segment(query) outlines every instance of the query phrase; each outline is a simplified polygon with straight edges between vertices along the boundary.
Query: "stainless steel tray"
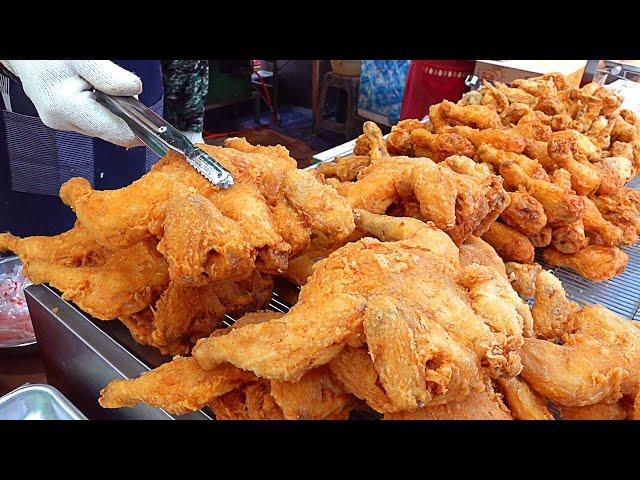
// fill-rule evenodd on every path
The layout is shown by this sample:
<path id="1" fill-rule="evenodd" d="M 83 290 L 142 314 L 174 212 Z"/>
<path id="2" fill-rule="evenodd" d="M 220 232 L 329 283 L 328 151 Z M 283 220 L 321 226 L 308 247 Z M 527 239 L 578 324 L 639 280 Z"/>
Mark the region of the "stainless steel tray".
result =
<path id="1" fill-rule="evenodd" d="M 170 356 L 161 355 L 156 349 L 136 343 L 125 326 L 118 321 L 102 321 L 93 318 L 63 299 L 57 291 L 47 285 L 31 285 L 25 292 L 48 383 L 56 387 L 66 396 L 90 419 L 207 420 L 215 417 L 208 409 L 180 416 L 173 415 L 163 410 L 140 404 L 134 408 L 104 409 L 97 402 L 100 390 L 112 380 L 134 378 L 147 371 L 171 360 Z M 268 308 L 274 311 L 286 312 L 295 300 L 298 290 L 289 284 L 283 282 L 276 285 L 279 293 L 274 293 Z M 228 315 L 223 323 L 228 327 L 236 320 Z"/>
<path id="2" fill-rule="evenodd" d="M 63 394 L 55 388 L 49 385 L 37 384 L 25 384 L 0 398 L 0 420 L 88 420 Z"/>

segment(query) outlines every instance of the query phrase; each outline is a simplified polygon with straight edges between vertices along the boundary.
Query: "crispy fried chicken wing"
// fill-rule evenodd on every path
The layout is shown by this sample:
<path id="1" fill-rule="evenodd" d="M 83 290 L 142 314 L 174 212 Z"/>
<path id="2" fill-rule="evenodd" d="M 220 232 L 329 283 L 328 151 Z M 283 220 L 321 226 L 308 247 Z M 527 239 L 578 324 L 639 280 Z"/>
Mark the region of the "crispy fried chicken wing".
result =
<path id="1" fill-rule="evenodd" d="M 595 282 L 601 282 L 622 273 L 625 269 L 629 259 L 628 255 L 616 247 L 607 247 L 599 245 L 589 245 L 573 254 L 566 254 L 559 251 L 552 247 L 546 248 L 543 252 L 543 260 L 550 265 L 568 268 L 578 273 L 584 277 Z"/>

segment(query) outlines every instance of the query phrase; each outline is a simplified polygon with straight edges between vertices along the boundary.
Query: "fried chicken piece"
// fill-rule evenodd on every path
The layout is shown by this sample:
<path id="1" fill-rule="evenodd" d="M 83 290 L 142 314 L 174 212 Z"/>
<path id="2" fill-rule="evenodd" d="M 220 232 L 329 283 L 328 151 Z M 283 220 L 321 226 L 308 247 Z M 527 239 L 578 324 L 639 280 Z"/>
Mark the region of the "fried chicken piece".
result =
<path id="1" fill-rule="evenodd" d="M 490 174 L 486 168 L 465 157 L 453 156 L 437 165 L 429 159 L 400 157 L 379 160 L 362 171 L 357 182 L 338 188 L 339 193 L 345 197 L 353 207 L 367 210 L 373 213 L 384 213 L 392 204 L 414 197 L 419 205 L 421 219 L 433 221 L 437 226 L 445 231 L 458 244 L 470 235 L 480 235 L 505 207 L 506 193 L 502 187 L 500 178 Z"/>
<path id="2" fill-rule="evenodd" d="M 532 112 L 532 110 L 530 106 L 524 103 L 511 103 L 500 115 L 503 125 L 507 127 L 511 125 L 517 124 L 520 119 L 526 115 Z"/>
<path id="3" fill-rule="evenodd" d="M 470 141 L 476 148 L 480 148 L 482 144 L 487 144 L 507 152 L 522 153 L 526 145 L 526 141 L 520 134 L 513 130 L 508 130 L 496 128 L 489 128 L 480 130 L 465 126 L 454 126 L 451 131 L 458 135 L 463 137 Z M 471 157 L 474 155 L 466 155 Z"/>
<path id="4" fill-rule="evenodd" d="M 565 254 L 552 247 L 547 248 L 543 252 L 543 260 L 550 265 L 568 268 L 576 272 L 582 276 L 594 282 L 600 282 L 614 277 L 624 271 L 628 262 L 628 255 L 616 247 L 607 247 L 599 245 L 590 245 L 573 254 Z"/>
<path id="5" fill-rule="evenodd" d="M 624 157 L 606 157 L 596 164 L 596 168 L 601 176 L 601 183 L 597 191 L 598 194 L 605 195 L 614 193 L 623 187 L 626 182 L 633 177 L 633 166 L 632 161 Z"/>
<path id="6" fill-rule="evenodd" d="M 571 128 L 573 121 L 572 117 L 568 115 L 564 114 L 554 114 L 551 119 L 550 126 L 553 132 L 565 130 Z"/>
<path id="7" fill-rule="evenodd" d="M 108 191 L 94 191 L 87 180 L 82 178 L 73 178 L 62 185 L 60 189 L 60 196 L 63 202 L 71 207 L 89 235 L 106 248 L 117 249 L 129 247 L 151 236 L 147 226 L 153 219 L 154 206 L 169 199 L 175 194 L 185 191 L 189 187 L 201 187 L 206 180 L 193 169 L 193 173 L 198 179 L 191 175 L 180 176 L 180 183 L 175 181 L 175 176 L 170 172 L 162 171 L 162 161 L 155 165 L 150 172 L 128 186 L 118 190 Z M 178 154 L 169 153 L 169 157 Z"/>
<path id="8" fill-rule="evenodd" d="M 438 163 L 452 155 L 462 155 L 472 157 L 475 155 L 475 147 L 470 141 L 463 137 L 454 133 L 449 133 L 433 134 L 423 129 L 414 129 L 411 133 L 411 141 L 414 146 L 414 151 L 417 156 L 429 158 L 435 162 Z"/>
<path id="9" fill-rule="evenodd" d="M 41 260 L 32 260 L 25 265 L 25 274 L 34 283 L 46 283 L 63 292 L 62 298 L 73 302 L 82 310 L 99 319 L 110 320 L 139 312 L 154 302 L 169 283 L 166 260 L 156 251 L 156 242 L 150 239 L 126 249 L 116 251 L 95 266 L 86 266 L 72 267 Z"/>
<path id="10" fill-rule="evenodd" d="M 513 130 L 525 138 L 546 142 L 549 141 L 552 134 L 552 130 L 550 126 L 543 121 L 541 117 L 548 118 L 544 115 L 540 115 L 540 112 L 531 112 L 520 119 L 517 125 Z"/>
<path id="11" fill-rule="evenodd" d="M 563 168 L 568 171 L 571 175 L 572 188 L 580 195 L 587 195 L 597 190 L 600 184 L 600 176 L 598 172 L 586 159 L 582 162 L 575 159 L 574 155 L 578 150 L 577 141 L 575 137 L 571 135 L 567 135 L 563 132 L 555 132 L 548 143 L 548 155 L 554 161 L 558 167 Z"/>
<path id="12" fill-rule="evenodd" d="M 61 196 L 76 212 L 81 223 L 101 244 L 113 244 L 123 248 L 137 239 L 146 238 L 153 233 L 163 236 L 168 202 L 187 193 L 196 193 L 207 199 L 224 216 L 237 223 L 244 241 L 249 247 L 247 252 L 235 239 L 224 254 L 231 263 L 252 263 L 254 256 L 261 271 L 273 273 L 285 270 L 288 257 L 307 247 L 311 234 L 339 237 L 353 226 L 350 208 L 331 186 L 320 184 L 311 172 L 296 170 L 296 163 L 283 147 L 254 147 L 242 139 L 227 139 L 224 147 L 202 145 L 204 149 L 231 171 L 236 182 L 232 188 L 221 190 L 211 184 L 188 165 L 181 156 L 171 153 L 161 159 L 144 177 L 125 188 L 112 191 L 94 192 L 87 183 L 75 178 L 61 187 Z M 173 251 L 195 256 L 196 264 L 191 266 L 188 260 L 175 258 L 179 273 L 196 276 L 195 285 L 204 283 L 202 269 L 213 239 L 209 231 L 202 231 L 194 237 L 184 235 L 180 226 L 187 221 L 198 221 L 215 213 L 205 202 L 190 205 L 183 202 L 180 206 L 188 209 L 183 216 L 177 210 L 171 214 L 179 228 L 175 235 L 177 242 Z M 228 270 L 216 277 L 209 275 L 209 281 L 225 280 Z M 284 237 L 301 242 L 292 246 L 284 241 Z M 291 226 L 296 226 L 296 235 L 289 234 Z M 225 240 L 217 239 L 217 248 Z M 230 259 L 241 254 L 243 259 Z M 306 238 L 300 230 L 307 230 Z M 216 259 L 224 264 L 226 259 Z"/>
<path id="13" fill-rule="evenodd" d="M 379 127 L 374 122 L 368 121 L 363 124 L 363 134 L 359 136 L 354 147 L 354 155 L 368 156 L 376 159 L 385 157 L 389 157 L 385 140 Z"/>
<path id="14" fill-rule="evenodd" d="M 412 335 L 419 346 L 415 351 L 425 368 L 427 390 L 435 403 L 442 397 L 451 398 L 457 395 L 466 395 L 481 363 L 497 370 L 504 364 L 504 373 L 511 371 L 512 353 L 502 335 L 493 335 L 481 317 L 477 316 L 467 303 L 467 292 L 457 283 L 460 273 L 457 247 L 443 232 L 428 224 L 412 219 L 381 216 L 358 210 L 356 216 L 359 228 L 379 237 L 383 242 L 369 238 L 345 245 L 318 264 L 307 284 L 303 287 L 297 304 L 283 318 L 259 325 L 249 325 L 223 336 L 200 340 L 194 349 L 194 355 L 204 369 L 227 361 L 267 378 L 294 382 L 312 368 L 328 363 L 338 355 L 346 345 L 359 346 L 365 341 L 385 351 L 384 367 L 374 365 L 379 375 L 384 371 L 394 371 L 394 351 L 402 351 L 403 337 L 387 337 L 385 325 L 397 323 L 404 319 L 403 335 Z M 403 291 L 402 299 L 397 297 L 399 283 L 412 285 L 411 291 Z M 372 331 L 363 324 L 366 319 L 380 321 Z M 401 374 L 404 379 L 415 378 L 406 372 Z"/>
<path id="15" fill-rule="evenodd" d="M 527 383 L 518 377 L 496 380 L 500 390 L 504 396 L 504 400 L 514 419 L 521 420 L 554 420 L 553 416 L 547 407 L 547 401 L 534 391 L 531 388 Z"/>
<path id="16" fill-rule="evenodd" d="M 272 420 L 285 419 L 282 411 L 271 394 L 271 388 L 269 382 L 263 381 L 256 378 L 257 381 L 246 384 L 237 389 L 223 395 L 212 398 L 208 405 L 213 411 L 217 420 Z"/>
<path id="17" fill-rule="evenodd" d="M 535 110 L 542 112 L 547 115 L 552 117 L 556 116 L 560 116 L 564 117 L 563 122 L 567 120 L 569 121 L 566 124 L 565 128 L 560 128 L 557 130 L 568 128 L 573 124 L 573 119 L 569 116 L 564 113 L 566 109 L 564 104 L 560 98 L 555 96 L 553 97 L 540 98 L 535 106 Z"/>
<path id="18" fill-rule="evenodd" d="M 547 216 L 547 221 L 549 226 L 556 226 L 569 224 L 575 222 L 581 218 L 584 208 L 584 203 L 580 197 L 563 188 L 546 181 L 533 178 L 526 174 L 524 170 L 514 162 L 508 162 L 501 163 L 500 169 L 500 173 L 507 184 L 519 186 L 523 188 L 541 203 Z"/>
<path id="19" fill-rule="evenodd" d="M 565 254 L 574 254 L 589 243 L 585 233 L 584 225 L 582 219 L 567 225 L 558 226 L 552 229 L 552 245 L 559 251 Z"/>
<path id="20" fill-rule="evenodd" d="M 616 94 L 610 89 L 604 86 L 600 86 L 593 94 L 596 98 L 599 98 L 602 102 L 602 107 L 601 114 L 605 116 L 611 116 L 618 108 L 622 104 L 624 100 L 622 96 Z M 629 118 L 630 117 L 627 113 L 626 117 Z M 619 113 L 622 114 L 624 110 Z M 625 111 L 631 113 L 631 112 L 627 110 Z M 625 116 L 622 117 L 626 120 Z"/>
<path id="21" fill-rule="evenodd" d="M 505 224 L 514 228 L 527 236 L 531 236 L 540 232 L 547 225 L 547 217 L 544 211 L 542 204 L 535 199 L 531 194 L 524 192 L 510 192 L 509 195 L 511 200 L 508 206 L 499 216 Z"/>
<path id="22" fill-rule="evenodd" d="M 611 137 L 612 141 L 630 142 L 634 140 L 638 139 L 638 128 L 634 125 L 627 122 L 623 117 L 619 115 L 615 117 L 615 122 L 613 128 L 611 132 Z"/>
<path id="23" fill-rule="evenodd" d="M 393 126 L 389 135 L 386 140 L 387 150 L 390 155 L 410 156 L 414 156 L 414 146 L 411 137 L 412 132 L 417 129 L 429 131 L 424 123 L 416 119 L 404 119 L 406 120 L 401 120 L 394 126 Z"/>
<path id="24" fill-rule="evenodd" d="M 621 387 L 624 374 L 623 368 L 612 365 L 605 356 L 602 348 L 594 344 L 588 344 L 572 346 L 560 345 L 544 340 L 527 338 L 520 352 L 524 367 L 521 376 L 533 389 L 556 403 L 569 406 L 582 406 L 607 401 L 616 401 L 622 396 Z"/>
<path id="25" fill-rule="evenodd" d="M 477 151 L 477 156 L 482 162 L 486 162 L 500 169 L 503 163 L 510 162 L 516 163 L 531 178 L 543 180 L 548 180 L 549 178 L 547 173 L 537 160 L 531 159 L 527 156 L 501 150 L 494 147 L 488 144 L 481 144 Z M 517 188 L 519 185 L 510 184 L 510 188 Z"/>
<path id="26" fill-rule="evenodd" d="M 633 145 L 630 143 L 615 141 L 611 146 L 608 152 L 607 151 L 609 157 L 616 157 L 618 156 L 626 158 L 633 162 L 634 156 Z"/>
<path id="27" fill-rule="evenodd" d="M 354 155 L 350 156 L 338 157 L 335 161 L 321 163 L 316 169 L 318 171 L 329 177 L 336 177 L 342 181 L 352 181 L 356 179 L 360 171 L 371 163 L 371 157 L 367 156 L 361 156 Z"/>
<path id="28" fill-rule="evenodd" d="M 597 243 L 607 246 L 619 246 L 623 238 L 623 231 L 613 224 L 605 220 L 593 201 L 585 196 L 583 200 L 585 207 L 582 220 L 583 220 L 585 232 L 597 234 Z"/>
<path id="29" fill-rule="evenodd" d="M 350 412 L 355 406 L 355 397 L 344 389 L 342 385 L 331 372 L 330 368 L 325 365 L 308 372 L 296 383 L 281 382 L 275 380 L 271 382 L 270 394 L 281 409 L 285 419 L 295 419 L 318 420 L 327 419 L 342 420 L 348 418 Z"/>
<path id="30" fill-rule="evenodd" d="M 524 301 L 533 297 L 534 297 L 535 291 L 536 280 L 539 274 L 542 270 L 542 267 L 538 263 L 529 264 L 525 264 L 514 262 L 506 262 L 504 266 L 506 270 L 507 276 L 513 288 Z"/>
<path id="31" fill-rule="evenodd" d="M 535 96 L 529 93 L 522 89 L 518 88 L 512 88 L 501 82 L 496 81 L 494 84 L 497 89 L 505 95 L 511 104 L 518 103 L 525 104 L 533 108 L 537 104 L 538 100 Z"/>
<path id="32" fill-rule="evenodd" d="M 571 174 L 566 170 L 562 168 L 557 168 L 549 177 L 549 181 L 555 185 L 556 185 L 562 189 L 571 190 Z"/>
<path id="33" fill-rule="evenodd" d="M 554 341 L 559 339 L 567 330 L 568 315 L 577 310 L 578 305 L 568 299 L 565 291 L 559 279 L 548 271 L 544 270 L 538 274 L 535 283 L 535 302 L 531 310 L 535 335 L 538 338 Z"/>
<path id="34" fill-rule="evenodd" d="M 570 87 L 566 76 L 560 73 L 556 72 L 547 73 L 542 75 L 538 77 L 533 77 L 529 80 L 536 81 L 545 81 L 552 80 L 558 92 L 569 89 Z"/>
<path id="35" fill-rule="evenodd" d="M 500 354 L 505 357 L 504 365 L 492 366 L 495 370 L 493 377 L 498 378 L 502 376 L 512 377 L 518 374 L 521 368 L 517 356 L 517 351 L 523 343 L 523 336 L 533 337 L 533 321 L 529 308 L 516 293 L 507 280 L 491 267 L 475 264 L 465 266 L 462 284 L 469 290 L 472 307 L 477 314 L 485 319 L 485 322 L 494 333 L 505 337 L 504 346 L 501 347 Z"/>
<path id="36" fill-rule="evenodd" d="M 253 267 L 255 255 L 238 224 L 225 216 L 205 197 L 195 193 L 171 198 L 164 207 L 164 212 L 157 214 L 158 222 L 152 222 L 150 229 L 153 233 L 162 238 L 158 245 L 158 251 L 167 259 L 170 278 L 178 284 L 189 286 L 202 286 L 217 278 L 239 279 L 247 276 Z M 246 208 L 251 209 L 248 201 Z M 276 237 L 272 243 L 278 242 Z"/>
<path id="37" fill-rule="evenodd" d="M 99 404 L 105 408 L 133 407 L 140 401 L 175 414 L 182 414 L 200 409 L 213 401 L 215 397 L 221 396 L 247 384 L 258 381 L 257 377 L 251 373 L 239 369 L 229 364 L 221 364 L 207 371 L 201 368 L 193 357 L 183 357 L 177 356 L 170 362 L 164 364 L 134 379 L 112 381 L 100 393 Z M 245 325 L 259 323 L 279 318 L 283 314 L 275 312 L 257 312 L 243 316 L 231 327 L 218 330 L 212 335 L 221 336 Z"/>
<path id="38" fill-rule="evenodd" d="M 481 105 L 475 105 L 459 106 L 447 100 L 443 100 L 440 107 L 440 113 L 445 119 L 474 128 L 484 129 L 489 128 L 498 128 L 502 126 L 500 118 L 498 114 L 494 109 Z"/>
<path id="39" fill-rule="evenodd" d="M 453 401 L 443 404 L 430 406 L 412 411 L 403 411 L 395 413 L 385 413 L 383 420 L 511 420 L 512 418 L 502 400 L 490 385 L 486 385 L 483 389 L 473 392 L 461 401 Z"/>
<path id="40" fill-rule="evenodd" d="M 382 413 L 396 411 L 397 409 L 386 393 L 378 378 L 378 374 L 368 353 L 365 349 L 346 346 L 337 356 L 333 358 L 329 364 L 331 371 L 344 386 L 346 390 L 350 392 L 358 398 L 365 401 L 374 410 Z"/>
<path id="41" fill-rule="evenodd" d="M 532 263 L 534 258 L 534 248 L 529 239 L 521 233 L 514 229 L 499 222 L 495 222 L 490 227 L 482 236 L 482 239 L 492 246 L 504 261 L 515 261 L 521 263 Z"/>
<path id="42" fill-rule="evenodd" d="M 525 344 L 521 351 L 524 367 L 522 375 L 535 390 L 545 395 L 555 403 L 563 406 L 576 407 L 617 401 L 624 395 L 636 396 L 640 387 L 640 329 L 635 324 L 618 316 L 600 305 L 589 305 L 570 315 L 565 334 L 561 338 L 563 345 L 558 345 L 544 340 L 526 339 Z"/>
<path id="43" fill-rule="evenodd" d="M 535 77 L 528 79 L 516 79 L 511 82 L 511 85 L 516 88 L 524 91 L 535 97 L 543 98 L 553 96 L 558 93 L 554 81 L 550 78 Z"/>
<path id="44" fill-rule="evenodd" d="M 20 238 L 7 233 L 0 233 L 0 252 L 11 251 L 19 256 L 23 264 L 28 264 L 32 261 L 42 261 L 57 264 L 68 267 L 93 266 L 101 264 L 112 252 L 96 242 L 88 233 L 78 221 L 73 228 L 68 231 L 56 236 L 36 236 Z"/>
<path id="45" fill-rule="evenodd" d="M 496 112 L 501 113 L 509 107 L 509 101 L 504 93 L 500 91 L 490 83 L 483 79 L 484 90 L 484 94 L 481 103 L 482 105 L 487 106 L 494 109 Z"/>
<path id="46" fill-rule="evenodd" d="M 599 403 L 578 407 L 558 406 L 562 420 L 623 420 L 626 418 L 627 414 L 623 407 L 617 402 L 615 403 Z"/>
<path id="47" fill-rule="evenodd" d="M 552 227 L 546 226 L 537 234 L 532 235 L 528 237 L 534 247 L 538 248 L 542 248 L 550 245 L 552 238 Z"/>
<path id="48" fill-rule="evenodd" d="M 615 117 L 609 118 L 609 119 L 603 116 L 599 116 L 591 125 L 586 134 L 598 148 L 603 149 L 603 150 L 609 148 L 611 141 L 611 134 L 616 121 Z"/>
<path id="49" fill-rule="evenodd" d="M 164 354 L 176 355 L 188 353 L 197 340 L 208 336 L 220 325 L 226 314 L 241 315 L 248 310 L 258 310 L 264 308 L 272 297 L 272 279 L 255 271 L 250 277 L 239 282 L 223 281 L 200 287 L 186 287 L 170 283 L 169 287 L 164 291 L 153 308 L 150 306 L 145 316 L 132 319 L 126 318 L 121 319 L 130 330 L 138 343 L 151 345 L 159 349 Z M 144 328 L 141 334 L 140 325 Z"/>
<path id="50" fill-rule="evenodd" d="M 548 142 L 544 142 L 528 138 L 525 140 L 526 144 L 523 154 L 526 156 L 537 161 L 541 165 L 550 172 L 553 172 L 558 167 L 555 161 L 548 156 Z"/>
<path id="51" fill-rule="evenodd" d="M 466 241 L 459 246 L 460 263 L 462 267 L 473 264 L 477 264 L 491 267 L 504 277 L 507 278 L 507 274 L 504 263 L 495 250 L 489 244 L 478 237 L 470 236 Z"/>
<path id="52" fill-rule="evenodd" d="M 256 378 L 252 373 L 241 370 L 229 364 L 221 364 L 207 371 L 201 369 L 193 357 L 178 357 L 132 380 L 115 380 L 109 383 L 100 393 L 99 404 L 105 408 L 135 407 L 140 401 L 152 406 L 163 409 L 170 413 L 179 415 L 200 409 L 208 404 L 216 397 L 225 394 Z"/>
<path id="53" fill-rule="evenodd" d="M 622 240 L 622 245 L 631 245 L 635 243 L 637 239 L 637 231 L 639 223 L 638 218 L 639 211 L 634 201 L 633 197 L 629 195 L 628 190 L 621 189 L 614 194 L 606 195 L 592 196 L 591 198 L 604 219 L 621 229 L 623 233 Z"/>

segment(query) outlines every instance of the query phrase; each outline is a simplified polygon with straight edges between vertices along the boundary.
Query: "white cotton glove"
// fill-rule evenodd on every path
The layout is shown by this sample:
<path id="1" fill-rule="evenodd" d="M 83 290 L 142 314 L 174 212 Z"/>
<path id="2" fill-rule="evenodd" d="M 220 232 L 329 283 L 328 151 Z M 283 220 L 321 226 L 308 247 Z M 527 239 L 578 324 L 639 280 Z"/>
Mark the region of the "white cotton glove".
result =
<path id="1" fill-rule="evenodd" d="M 134 74 L 107 60 L 2 60 L 3 64 L 19 78 L 26 94 L 33 103 L 43 123 L 54 129 L 77 132 L 86 135 L 96 137 L 121 146 L 130 147 L 142 145 L 124 121 L 110 112 L 92 98 L 91 93 L 92 88 L 117 96 L 136 96 L 142 92 L 142 81 Z"/>

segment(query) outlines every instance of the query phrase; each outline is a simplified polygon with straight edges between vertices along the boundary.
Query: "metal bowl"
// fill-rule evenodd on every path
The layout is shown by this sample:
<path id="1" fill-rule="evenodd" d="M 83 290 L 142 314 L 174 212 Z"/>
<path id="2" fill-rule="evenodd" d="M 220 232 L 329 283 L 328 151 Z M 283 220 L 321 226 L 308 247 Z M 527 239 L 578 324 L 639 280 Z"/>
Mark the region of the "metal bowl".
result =
<path id="1" fill-rule="evenodd" d="M 0 343 L 0 356 L 9 355 L 14 355 L 33 354 L 37 349 L 37 341 L 34 335 L 33 340 L 21 341 L 18 343 L 6 344 Z M 8 272 L 16 266 L 21 264 L 20 260 L 17 256 L 14 255 L 0 258 L 0 274 Z"/>

